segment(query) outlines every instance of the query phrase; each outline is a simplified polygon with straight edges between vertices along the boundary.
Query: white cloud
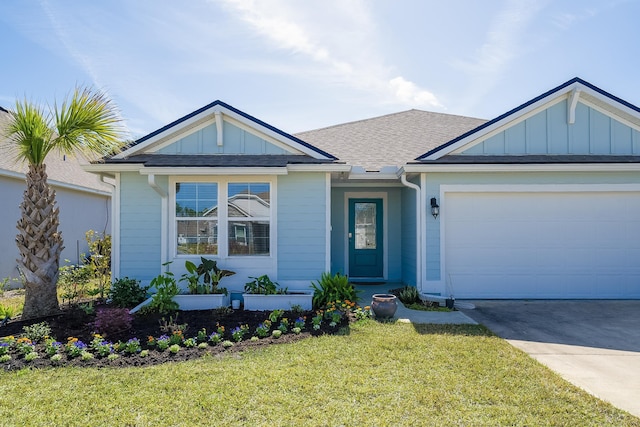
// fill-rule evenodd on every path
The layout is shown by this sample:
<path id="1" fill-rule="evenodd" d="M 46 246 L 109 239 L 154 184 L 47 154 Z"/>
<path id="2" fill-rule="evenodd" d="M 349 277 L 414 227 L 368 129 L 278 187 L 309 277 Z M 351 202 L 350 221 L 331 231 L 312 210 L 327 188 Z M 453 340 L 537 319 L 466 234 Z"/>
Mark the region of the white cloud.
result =
<path id="1" fill-rule="evenodd" d="M 401 76 L 393 77 L 389 76 L 388 66 L 380 59 L 383 55 L 376 51 L 374 44 L 376 29 L 366 3 L 361 1 L 339 2 L 324 2 L 320 5 L 324 13 L 306 3 L 297 3 L 277 1 L 266 1 L 224 0 L 224 5 L 274 47 L 308 58 L 322 68 L 322 73 L 315 73 L 315 76 L 322 75 L 326 81 L 336 81 L 347 86 L 366 92 L 371 92 L 383 102 L 413 106 L 442 107 L 435 95 Z M 328 10 L 334 12 L 328 16 L 322 16 Z"/>

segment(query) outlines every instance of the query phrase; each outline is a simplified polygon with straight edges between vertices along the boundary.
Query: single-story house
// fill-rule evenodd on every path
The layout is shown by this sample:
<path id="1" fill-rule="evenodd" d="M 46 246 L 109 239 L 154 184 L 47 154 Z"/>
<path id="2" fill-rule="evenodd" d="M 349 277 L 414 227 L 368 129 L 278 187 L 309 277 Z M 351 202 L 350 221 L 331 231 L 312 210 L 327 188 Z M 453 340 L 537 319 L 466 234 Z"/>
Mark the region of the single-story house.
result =
<path id="1" fill-rule="evenodd" d="M 85 232 L 91 229 L 100 232 L 111 233 L 111 194 L 114 188 L 109 179 L 103 181 L 98 175 L 84 171 L 80 163 L 89 163 L 85 158 L 61 155 L 53 152 L 48 155 L 46 160 L 48 181 L 56 192 L 56 200 L 59 208 L 60 230 L 63 236 L 65 248 L 61 255 L 61 265 L 67 259 L 74 264 L 82 262 L 82 254 L 88 254 L 88 246 L 85 239 Z M 15 150 L 3 136 L 3 130 L 9 119 L 9 112 L 0 106 L 0 197 L 3 203 L 0 213 L 0 278 L 19 278 L 16 261 L 19 255 L 15 240 L 17 233 L 16 225 L 20 215 L 20 206 L 26 186 L 25 174 L 28 169 L 27 164 L 16 160 Z"/>
<path id="2" fill-rule="evenodd" d="M 165 262 L 177 276 L 184 272 L 184 260 L 204 256 L 219 260 L 219 266 L 239 273 L 224 280 L 227 287 L 240 290 L 249 276 L 267 275 L 290 289 L 305 288 L 324 271 L 345 273 L 352 281 L 402 283 L 416 286 L 424 294 L 465 298 L 640 298 L 640 108 L 576 77 L 490 121 L 466 117 L 413 110 L 291 135 L 218 100 L 145 136 L 115 156 L 86 168 L 91 171 L 113 176 L 116 182 L 113 204 L 113 272 L 115 277 L 131 276 L 147 281 L 161 273 Z"/>

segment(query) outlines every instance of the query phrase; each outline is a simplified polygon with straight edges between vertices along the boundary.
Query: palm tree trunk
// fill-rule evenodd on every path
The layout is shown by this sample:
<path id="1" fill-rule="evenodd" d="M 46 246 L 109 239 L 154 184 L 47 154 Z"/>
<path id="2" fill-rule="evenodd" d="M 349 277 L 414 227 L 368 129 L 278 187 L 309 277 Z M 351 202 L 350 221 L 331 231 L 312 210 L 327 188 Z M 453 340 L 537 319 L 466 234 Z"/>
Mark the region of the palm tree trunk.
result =
<path id="1" fill-rule="evenodd" d="M 59 216 L 55 201 L 55 191 L 51 189 L 47 181 L 46 164 L 36 165 L 31 164 L 26 175 L 27 186 L 20 206 L 21 210 L 21 217 L 17 224 L 19 232 L 16 238 L 17 245 L 21 256 L 17 261 L 19 268 L 25 279 L 25 300 L 22 318 L 31 318 L 51 315 L 59 312 L 59 306 L 56 289 L 59 265 L 59 260 L 63 247 L 63 240 L 60 232 L 58 232 Z"/>

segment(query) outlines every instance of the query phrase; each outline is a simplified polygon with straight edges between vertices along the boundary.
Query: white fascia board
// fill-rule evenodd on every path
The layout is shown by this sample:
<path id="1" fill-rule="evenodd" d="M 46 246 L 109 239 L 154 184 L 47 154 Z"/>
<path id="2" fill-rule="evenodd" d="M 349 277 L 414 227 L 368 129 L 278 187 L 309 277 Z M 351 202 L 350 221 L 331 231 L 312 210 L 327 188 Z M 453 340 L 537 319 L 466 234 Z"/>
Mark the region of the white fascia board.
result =
<path id="1" fill-rule="evenodd" d="M 146 175 L 150 174 L 157 175 L 180 175 L 184 176 L 195 175 L 220 175 L 224 176 L 229 175 L 287 175 L 287 167 L 253 167 L 249 168 L 239 167 L 171 167 L 155 168 L 151 168 L 144 168 L 140 169 L 140 175 Z"/>
<path id="2" fill-rule="evenodd" d="M 608 111 L 584 98 L 580 98 L 579 102 L 590 108 L 591 108 L 601 113 L 606 116 L 611 118 L 635 130 L 640 132 L 640 126 L 620 116 L 615 115 L 610 111 Z M 640 120 L 640 117 L 636 111 L 634 115 Z M 623 105 L 619 104 L 614 108 L 618 108 Z M 606 100 L 607 98 L 602 97 Z"/>
<path id="3" fill-rule="evenodd" d="M 291 164 L 286 166 L 287 170 L 290 172 L 351 172 L 351 166 L 343 164 Z"/>
<path id="4" fill-rule="evenodd" d="M 640 163 L 575 163 L 553 164 L 549 163 L 547 164 L 442 164 L 406 165 L 403 169 L 407 172 L 421 173 L 470 172 L 573 172 L 615 172 L 640 171 Z"/>
<path id="5" fill-rule="evenodd" d="M 584 93 L 596 98 L 605 103 L 610 105 L 619 110 L 623 112 L 639 119 L 640 121 L 640 114 L 639 112 L 596 91 L 588 87 L 582 85 L 578 85 L 577 89 Z M 605 111 L 592 104 L 585 101 L 583 97 L 580 97 L 580 102 L 584 103 L 589 106 L 596 109 L 606 115 L 610 116 L 613 114 L 609 111 Z M 618 121 L 619 119 L 617 116 L 616 118 Z"/>
<path id="6" fill-rule="evenodd" d="M 145 167 L 143 163 L 129 163 L 125 164 L 111 163 L 97 163 L 93 164 L 80 165 L 86 172 L 97 173 L 107 173 L 130 172 L 135 172 Z"/>

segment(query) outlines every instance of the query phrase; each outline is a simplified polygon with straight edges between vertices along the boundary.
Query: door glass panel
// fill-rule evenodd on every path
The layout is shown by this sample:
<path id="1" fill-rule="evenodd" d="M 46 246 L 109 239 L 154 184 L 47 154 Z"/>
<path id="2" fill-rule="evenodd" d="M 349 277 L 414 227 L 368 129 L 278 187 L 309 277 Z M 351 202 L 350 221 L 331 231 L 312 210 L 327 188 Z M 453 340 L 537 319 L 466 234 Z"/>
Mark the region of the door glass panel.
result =
<path id="1" fill-rule="evenodd" d="M 355 213 L 355 249 L 376 249 L 376 203 L 356 202 L 354 207 Z"/>

